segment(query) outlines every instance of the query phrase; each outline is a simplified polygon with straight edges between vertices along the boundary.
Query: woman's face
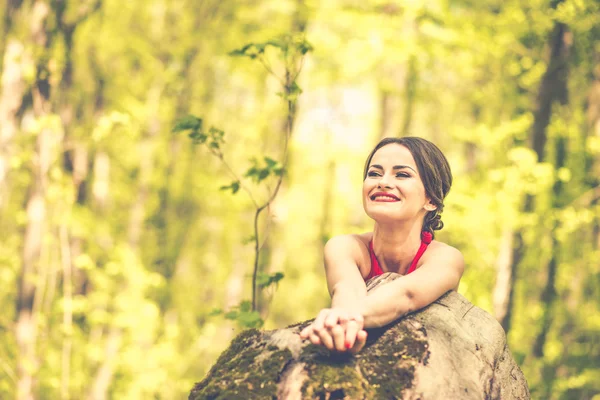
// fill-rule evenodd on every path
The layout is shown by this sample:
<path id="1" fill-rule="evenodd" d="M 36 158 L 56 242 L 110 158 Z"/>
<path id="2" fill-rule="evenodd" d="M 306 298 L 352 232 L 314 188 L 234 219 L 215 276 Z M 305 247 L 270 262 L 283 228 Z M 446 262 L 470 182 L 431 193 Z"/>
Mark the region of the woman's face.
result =
<path id="1" fill-rule="evenodd" d="M 436 208 L 428 199 L 414 159 L 407 147 L 393 143 L 384 146 L 376 151 L 371 160 L 367 171 L 367 175 L 363 183 L 363 206 L 368 216 L 377 221 L 392 221 L 411 220 L 423 217 L 427 212 Z"/>

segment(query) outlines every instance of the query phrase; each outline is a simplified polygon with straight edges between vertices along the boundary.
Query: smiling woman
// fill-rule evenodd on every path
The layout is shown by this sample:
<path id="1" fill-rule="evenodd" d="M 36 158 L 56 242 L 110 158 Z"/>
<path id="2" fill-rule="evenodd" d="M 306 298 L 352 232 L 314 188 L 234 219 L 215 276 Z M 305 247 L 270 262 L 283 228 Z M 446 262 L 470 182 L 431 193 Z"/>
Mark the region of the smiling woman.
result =
<path id="1" fill-rule="evenodd" d="M 441 213 L 444 199 L 451 187 L 452 177 L 449 165 L 444 155 L 432 142 L 416 137 L 386 138 L 377 144 L 367 158 L 363 179 L 363 206 L 366 214 L 375 221 L 373 232 L 338 236 L 329 240 L 323 253 L 328 286 L 332 301 L 331 307 L 321 311 L 313 323 L 301 331 L 301 337 L 317 345 L 322 345 L 333 351 L 357 353 L 366 343 L 366 328 L 383 326 L 409 313 L 427 306 L 449 290 L 456 290 L 464 269 L 463 255 L 453 247 L 433 239 L 435 230 L 442 229 Z M 384 272 L 395 272 L 404 276 L 367 295 L 365 281 Z"/>

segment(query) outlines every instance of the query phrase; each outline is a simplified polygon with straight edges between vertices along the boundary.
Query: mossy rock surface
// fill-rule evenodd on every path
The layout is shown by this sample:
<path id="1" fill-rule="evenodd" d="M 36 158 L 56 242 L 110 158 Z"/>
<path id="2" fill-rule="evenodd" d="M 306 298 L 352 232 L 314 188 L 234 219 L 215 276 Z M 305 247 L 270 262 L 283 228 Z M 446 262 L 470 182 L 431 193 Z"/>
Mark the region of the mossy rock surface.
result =
<path id="1" fill-rule="evenodd" d="M 473 305 L 456 292 L 450 292 L 428 307 L 380 329 L 370 330 L 366 347 L 358 355 L 335 354 L 300 339 L 299 333 L 310 321 L 273 331 L 248 330 L 239 335 L 217 361 L 204 380 L 196 384 L 188 399 L 456 399 L 529 399 L 529 393 L 525 379 L 507 347 L 504 332 L 493 317 Z M 371 290 L 390 277 L 384 276 L 370 286 Z"/>

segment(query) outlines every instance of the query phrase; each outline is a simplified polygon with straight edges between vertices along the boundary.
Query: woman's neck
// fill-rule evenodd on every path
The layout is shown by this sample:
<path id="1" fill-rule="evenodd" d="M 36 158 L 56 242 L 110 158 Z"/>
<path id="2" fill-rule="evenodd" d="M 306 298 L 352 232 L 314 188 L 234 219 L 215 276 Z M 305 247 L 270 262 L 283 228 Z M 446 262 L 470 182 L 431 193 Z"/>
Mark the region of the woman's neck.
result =
<path id="1" fill-rule="evenodd" d="M 395 272 L 404 274 L 408 270 L 421 243 L 421 229 L 422 223 L 408 224 L 381 224 L 376 222 L 373 231 L 373 250 L 381 267 L 385 271 Z"/>

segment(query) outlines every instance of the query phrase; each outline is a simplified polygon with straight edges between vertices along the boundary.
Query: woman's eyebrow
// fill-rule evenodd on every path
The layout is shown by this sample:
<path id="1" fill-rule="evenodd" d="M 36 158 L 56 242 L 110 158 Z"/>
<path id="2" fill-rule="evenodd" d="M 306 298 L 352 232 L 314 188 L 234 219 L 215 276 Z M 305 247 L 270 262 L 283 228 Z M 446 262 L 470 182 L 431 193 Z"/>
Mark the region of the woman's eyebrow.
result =
<path id="1" fill-rule="evenodd" d="M 411 167 L 407 165 L 397 165 L 393 167 L 393 170 L 403 169 L 407 168 L 413 170 L 416 174 L 416 171 Z"/>
<path id="2" fill-rule="evenodd" d="M 397 165 L 393 167 L 393 170 L 405 169 L 406 168 L 413 170 L 416 174 L 416 171 L 411 167 L 407 165 Z M 373 164 L 369 167 L 378 169 L 383 170 L 383 166 L 377 164 Z"/>

